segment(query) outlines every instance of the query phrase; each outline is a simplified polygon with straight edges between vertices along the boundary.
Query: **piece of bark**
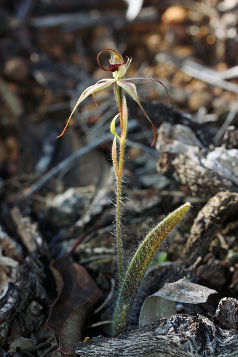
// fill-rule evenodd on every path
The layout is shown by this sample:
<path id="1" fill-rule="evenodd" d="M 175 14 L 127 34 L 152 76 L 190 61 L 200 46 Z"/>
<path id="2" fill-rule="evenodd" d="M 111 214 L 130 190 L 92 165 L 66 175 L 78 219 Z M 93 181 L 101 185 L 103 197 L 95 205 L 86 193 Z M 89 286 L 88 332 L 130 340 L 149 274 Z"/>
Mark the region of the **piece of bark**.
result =
<path id="1" fill-rule="evenodd" d="M 21 245 L 11 238 L 3 228 L 0 224 L 0 242 L 2 251 L 4 255 L 5 256 L 10 257 L 18 261 L 18 262 L 22 262 L 23 260 L 23 250 Z"/>
<path id="2" fill-rule="evenodd" d="M 218 172 L 204 165 L 203 162 L 208 162 L 209 151 L 204 146 L 192 129 L 184 125 L 179 124 L 173 125 L 169 123 L 162 123 L 158 132 L 158 137 L 156 149 L 161 153 L 161 158 L 159 159 L 157 167 L 160 174 L 165 174 L 168 176 L 174 176 L 175 174 L 180 183 L 186 186 L 190 191 L 194 195 L 202 197 L 210 197 L 220 191 L 238 191 L 238 186 L 233 183 L 234 175 L 231 166 L 227 161 L 222 163 L 222 169 Z M 222 147 L 223 152 L 225 151 L 226 157 L 232 157 L 233 150 L 232 152 Z M 210 158 L 209 163 L 210 167 L 214 167 L 217 168 L 217 163 L 212 161 L 212 166 Z"/>
<path id="3" fill-rule="evenodd" d="M 225 273 L 224 266 L 220 261 L 215 259 L 214 255 L 212 253 L 208 253 L 205 257 L 200 257 L 202 258 L 197 267 L 196 266 L 197 264 L 195 263 L 194 269 L 190 269 L 191 272 L 193 277 L 195 273 L 196 278 L 198 278 L 200 283 L 207 286 L 214 288 L 212 289 L 217 289 L 221 291 L 226 282 L 226 277 Z M 189 265 L 188 268 L 189 270 Z"/>
<path id="4" fill-rule="evenodd" d="M 47 266 L 44 261 L 47 258 L 43 258 L 38 254 L 34 254 L 27 258 L 25 263 L 19 268 L 18 276 L 15 283 L 9 283 L 4 292 L 0 298 L 0 345 L 4 346 L 9 344 L 16 339 L 19 335 L 26 337 L 37 330 L 38 330 L 45 320 L 48 313 L 49 307 L 52 302 L 50 297 L 54 288 L 54 283 Z"/>
<path id="5" fill-rule="evenodd" d="M 228 126 L 224 134 L 220 144 L 221 145 L 226 148 L 229 149 L 235 148 L 238 149 L 238 129 L 237 129 L 233 126 Z"/>
<path id="6" fill-rule="evenodd" d="M 180 182 L 184 185 L 187 186 L 193 195 L 203 197 L 210 197 L 220 191 L 237 191 L 238 189 L 231 181 L 223 177 L 212 170 L 206 168 L 194 161 L 187 157 L 183 155 L 179 155 L 174 159 L 172 164 L 175 172 L 176 172 Z"/>
<path id="7" fill-rule="evenodd" d="M 107 338 L 99 337 L 88 341 L 87 343 L 83 342 L 78 343 L 74 348 L 75 354 L 84 357 L 105 357 L 109 356 L 122 357 L 138 357 L 142 356 L 155 357 L 162 357 L 166 356 L 175 357 L 205 356 L 228 357 L 237 357 L 237 352 L 238 336 L 236 331 L 223 330 L 215 325 L 207 318 L 200 315 L 192 316 L 185 314 L 173 315 L 168 318 L 163 318 L 157 322 L 142 328 L 123 334 L 116 338 Z"/>
<path id="8" fill-rule="evenodd" d="M 234 192 L 219 192 L 209 200 L 205 206 L 201 209 L 196 218 L 191 229 L 190 234 L 185 247 L 183 260 L 188 267 L 195 262 L 198 257 L 205 257 L 207 254 L 209 246 L 214 236 L 220 229 L 226 220 L 231 219 L 237 214 L 238 206 L 238 193 Z"/>
<path id="9" fill-rule="evenodd" d="M 204 146 L 202 144 L 195 134 L 193 130 L 187 126 L 179 124 L 172 125 L 172 124 L 165 122 L 160 127 L 158 133 L 158 141 L 156 147 L 158 151 L 165 152 L 173 154 L 184 154 L 192 158 L 199 163 L 199 159 L 202 154 L 200 151 Z"/>
<path id="10" fill-rule="evenodd" d="M 214 150 L 209 152 L 206 156 L 206 157 L 201 159 L 201 163 L 207 168 L 212 170 L 218 174 L 219 175 L 231 181 L 237 186 L 238 184 L 238 150 L 236 149 L 231 149 L 229 150 L 223 147 L 216 147 Z"/>
<path id="11" fill-rule="evenodd" d="M 36 224 L 32 222 L 31 221 L 29 217 L 23 217 L 19 208 L 20 207 L 14 207 L 11 211 L 11 213 L 13 220 L 17 227 L 17 231 L 24 245 L 30 253 L 32 253 L 42 246 L 43 242 L 42 238 L 38 230 L 38 228 Z"/>
<path id="12" fill-rule="evenodd" d="M 238 329 L 238 302 L 237 300 L 233 298 L 229 298 L 225 297 L 225 298 L 221 299 L 219 303 L 218 307 L 216 311 L 215 317 L 218 322 L 220 327 L 222 328 L 229 329 Z"/>

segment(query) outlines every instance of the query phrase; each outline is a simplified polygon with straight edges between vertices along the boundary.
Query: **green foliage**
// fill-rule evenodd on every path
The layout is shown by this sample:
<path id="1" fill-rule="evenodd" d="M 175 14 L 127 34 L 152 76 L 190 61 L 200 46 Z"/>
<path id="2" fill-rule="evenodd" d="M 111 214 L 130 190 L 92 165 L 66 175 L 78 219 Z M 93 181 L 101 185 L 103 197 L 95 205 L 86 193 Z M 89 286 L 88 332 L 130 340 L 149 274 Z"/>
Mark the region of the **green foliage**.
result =
<path id="1" fill-rule="evenodd" d="M 116 336 L 123 332 L 127 327 L 130 314 L 135 298 L 147 269 L 159 246 L 166 236 L 183 217 L 189 209 L 190 203 L 186 203 L 178 208 L 170 214 L 149 233 L 139 246 L 132 259 L 129 265 L 122 284 L 113 318 L 112 332 L 114 336 Z"/>
<path id="2" fill-rule="evenodd" d="M 166 262 L 167 260 L 167 253 L 165 252 L 160 252 L 157 257 L 155 256 L 152 261 L 151 264 L 153 265 L 162 264 Z"/>

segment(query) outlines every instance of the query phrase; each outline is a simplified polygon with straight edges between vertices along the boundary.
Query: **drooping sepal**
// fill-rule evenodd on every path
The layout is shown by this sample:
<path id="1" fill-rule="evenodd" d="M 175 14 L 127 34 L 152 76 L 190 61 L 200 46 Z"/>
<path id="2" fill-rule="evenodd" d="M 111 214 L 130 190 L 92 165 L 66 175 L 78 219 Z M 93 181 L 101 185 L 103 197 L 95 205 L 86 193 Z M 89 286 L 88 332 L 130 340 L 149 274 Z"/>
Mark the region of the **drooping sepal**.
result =
<path id="1" fill-rule="evenodd" d="M 118 80 L 117 83 L 127 94 L 131 96 L 133 100 L 137 103 L 144 114 L 150 123 L 151 123 L 153 130 L 154 137 L 151 146 L 153 146 L 155 142 L 156 138 L 156 130 L 155 126 L 152 121 L 149 117 L 142 105 L 138 97 L 136 87 L 134 84 L 123 80 Z"/>
<path id="2" fill-rule="evenodd" d="M 70 115 L 62 132 L 57 138 L 63 136 L 75 111 L 82 101 L 84 101 L 88 96 L 93 95 L 99 91 L 110 86 L 111 84 L 115 82 L 115 79 L 105 79 L 98 81 L 98 82 L 84 90 L 77 101 Z"/>

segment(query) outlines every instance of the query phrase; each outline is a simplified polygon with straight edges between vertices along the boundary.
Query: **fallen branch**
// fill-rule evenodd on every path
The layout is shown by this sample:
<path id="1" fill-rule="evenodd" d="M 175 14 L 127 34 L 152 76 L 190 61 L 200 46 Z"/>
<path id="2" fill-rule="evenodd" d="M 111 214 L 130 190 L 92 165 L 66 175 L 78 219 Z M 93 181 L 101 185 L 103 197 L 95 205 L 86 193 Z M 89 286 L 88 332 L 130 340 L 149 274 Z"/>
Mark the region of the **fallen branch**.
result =
<path id="1" fill-rule="evenodd" d="M 76 160 L 85 155 L 103 143 L 107 142 L 107 141 L 111 140 L 112 136 L 111 134 L 107 134 L 100 137 L 77 151 L 69 156 L 54 167 L 39 179 L 36 183 L 32 185 L 24 195 L 24 198 L 28 198 L 42 188 L 47 182 L 58 174 L 63 170 L 68 167 Z"/>
<path id="2" fill-rule="evenodd" d="M 162 357 L 166 356 L 171 357 L 211 356 L 222 357 L 233 357 L 237 356 L 238 335 L 236 330 L 224 330 L 218 327 L 206 317 L 199 315 L 193 316 L 182 314 L 184 315 L 173 315 L 168 318 L 164 318 L 153 324 L 136 330 L 131 331 L 116 338 L 105 338 L 101 337 L 90 340 L 87 343 L 83 342 L 78 343 L 74 348 L 76 355 L 88 357 L 118 357 L 138 357 L 142 356 L 155 357 Z"/>
<path id="3" fill-rule="evenodd" d="M 221 77 L 217 71 L 209 69 L 209 68 L 202 65 L 191 60 L 186 60 L 182 63 L 181 70 L 188 75 L 193 78 L 196 78 L 209 84 L 235 93 L 238 93 L 238 87 L 235 83 L 231 83 L 225 80 Z"/>
<path id="4" fill-rule="evenodd" d="M 62 171 L 68 169 L 66 168 L 71 167 L 72 163 L 79 159 L 81 157 L 85 155 L 102 144 L 112 140 L 112 134 L 110 133 L 102 136 L 89 143 L 85 146 L 81 148 L 77 151 L 70 155 L 50 170 L 31 186 L 24 195 L 24 198 L 28 198 L 38 191 L 51 179 L 57 175 Z M 129 146 L 136 147 L 145 151 L 158 158 L 160 157 L 160 154 L 154 150 L 139 143 L 135 143 L 131 140 L 127 140 L 127 145 Z M 128 125 L 128 130 L 133 130 L 138 124 L 134 121 Z"/>
<path id="5" fill-rule="evenodd" d="M 188 239 L 185 248 L 183 261 L 185 261 L 187 266 L 191 265 L 199 257 L 205 257 L 208 251 L 208 247 L 210 246 L 211 242 L 215 235 L 220 229 L 224 223 L 233 217 L 235 217 L 238 207 L 238 193 L 234 192 L 219 192 L 209 200 L 207 204 L 201 209 L 196 218 L 191 229 L 189 238 Z"/>

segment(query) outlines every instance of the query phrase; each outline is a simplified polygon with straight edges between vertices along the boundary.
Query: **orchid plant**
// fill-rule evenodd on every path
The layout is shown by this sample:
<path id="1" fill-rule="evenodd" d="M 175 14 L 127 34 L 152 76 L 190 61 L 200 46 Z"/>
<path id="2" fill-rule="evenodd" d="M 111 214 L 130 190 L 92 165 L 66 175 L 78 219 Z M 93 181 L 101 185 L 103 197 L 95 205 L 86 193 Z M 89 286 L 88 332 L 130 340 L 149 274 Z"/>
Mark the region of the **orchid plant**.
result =
<path id="1" fill-rule="evenodd" d="M 149 233 L 139 246 L 126 270 L 123 259 L 123 247 L 121 223 L 121 212 L 122 184 L 125 146 L 126 142 L 127 134 L 128 112 L 126 98 L 125 94 L 129 95 L 138 105 L 152 126 L 154 136 L 152 146 L 154 145 L 156 138 L 156 128 L 144 109 L 138 97 L 136 87 L 131 81 L 142 79 L 149 79 L 154 80 L 163 86 L 168 94 L 167 88 L 162 82 L 154 78 L 143 77 L 129 78 L 124 77 L 131 63 L 131 58 L 124 59 L 118 52 L 112 49 L 105 49 L 100 51 L 97 57 L 97 61 L 101 69 L 112 72 L 113 79 L 102 79 L 93 85 L 85 89 L 77 101 L 72 111 L 62 132 L 58 137 L 61 137 L 65 132 L 74 113 L 81 102 L 91 95 L 95 99 L 94 94 L 114 84 L 114 94 L 118 110 L 118 114 L 112 119 L 110 127 L 111 131 L 114 136 L 112 147 L 112 159 L 116 180 L 116 230 L 117 260 L 119 272 L 119 293 L 112 324 L 112 334 L 115 336 L 124 331 L 127 327 L 133 303 L 147 269 L 160 244 L 166 236 L 183 217 L 189 208 L 190 204 L 186 203 L 170 214 Z M 100 57 L 105 52 L 111 54 L 108 63 L 108 67 L 104 67 L 100 61 Z M 116 133 L 116 123 L 119 119 L 120 128 L 120 132 Z"/>

